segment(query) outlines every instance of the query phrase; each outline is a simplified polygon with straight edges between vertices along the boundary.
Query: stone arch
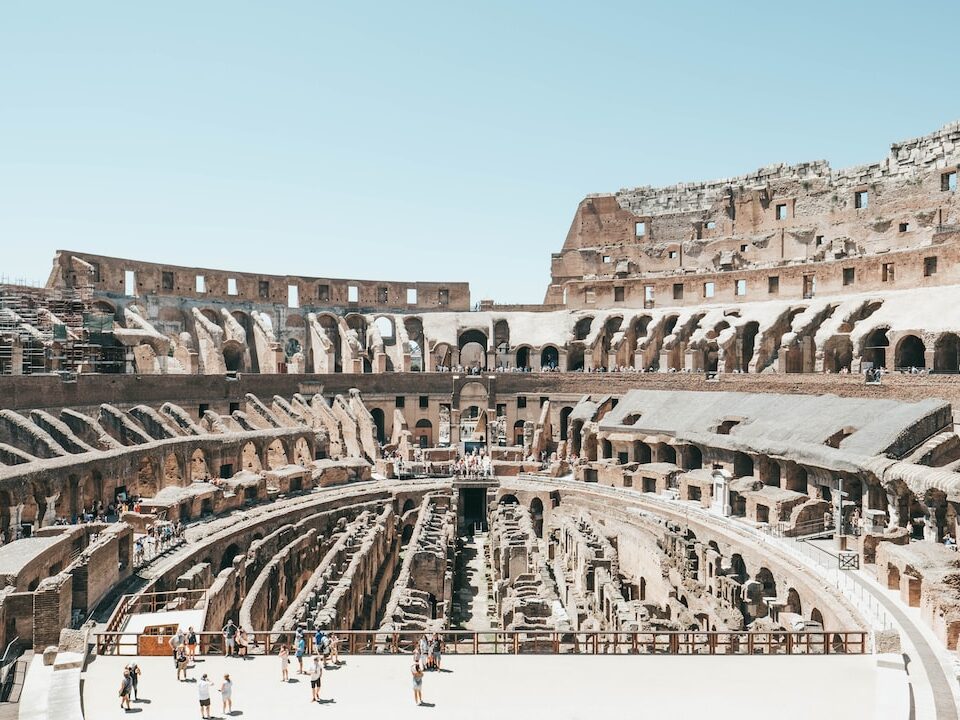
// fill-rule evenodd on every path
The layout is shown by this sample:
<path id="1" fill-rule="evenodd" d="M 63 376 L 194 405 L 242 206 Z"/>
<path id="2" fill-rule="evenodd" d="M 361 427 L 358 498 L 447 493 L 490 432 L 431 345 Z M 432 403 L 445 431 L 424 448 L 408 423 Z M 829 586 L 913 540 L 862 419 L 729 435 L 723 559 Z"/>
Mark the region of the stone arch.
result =
<path id="1" fill-rule="evenodd" d="M 908 334 L 900 339 L 897 344 L 895 352 L 895 367 L 902 368 L 918 368 L 922 369 L 926 367 L 925 358 L 925 346 L 922 340 L 917 335 Z"/>
<path id="2" fill-rule="evenodd" d="M 232 564 L 234 557 L 241 554 L 240 546 L 236 543 L 230 543 L 224 551 L 221 557 L 219 568 L 220 571 L 230 567 Z"/>
<path id="3" fill-rule="evenodd" d="M 524 443 L 524 434 L 525 420 L 517 420 L 514 424 L 514 432 L 513 437 L 514 441 L 514 445 L 522 446 Z"/>
<path id="4" fill-rule="evenodd" d="M 190 480 L 197 481 L 208 480 L 210 477 L 209 469 L 204 451 L 197 447 L 191 454 L 191 465 Z"/>
<path id="5" fill-rule="evenodd" d="M 821 611 L 817 608 L 813 608 L 811 612 L 810 620 L 819 624 L 822 629 L 823 625 L 823 617 Z"/>
<path id="6" fill-rule="evenodd" d="M 504 319 L 500 319 L 494 323 L 493 332 L 493 342 L 494 348 L 499 355 L 504 355 L 510 351 L 510 329 L 508 321 Z"/>
<path id="7" fill-rule="evenodd" d="M 575 324 L 574 329 L 574 339 L 578 341 L 583 341 L 589 336 L 594 318 L 593 316 L 588 316 L 578 320 Z"/>
<path id="8" fill-rule="evenodd" d="M 373 408 L 370 410 L 376 431 L 376 437 L 379 443 L 383 443 L 386 441 L 385 420 L 385 416 L 384 411 L 380 408 Z"/>
<path id="9" fill-rule="evenodd" d="M 433 438 L 433 427 L 432 423 L 429 419 L 423 418 L 416 422 L 414 430 L 414 441 L 421 447 L 431 447 L 434 445 Z"/>
<path id="10" fill-rule="evenodd" d="M 317 313 L 317 322 L 323 330 L 332 347 L 334 356 L 334 366 L 333 370 L 336 372 L 342 372 L 342 358 L 339 323 L 337 317 L 331 313 Z M 318 348 L 314 350 L 318 352 L 322 349 Z"/>
<path id="11" fill-rule="evenodd" d="M 541 368 L 558 368 L 560 359 L 558 347 L 552 345 L 546 345 L 541 350 L 541 355 L 540 360 Z"/>
<path id="12" fill-rule="evenodd" d="M 412 538 L 414 530 L 414 526 L 411 524 L 405 524 L 402 529 L 401 534 L 401 546 L 405 546 L 409 543 Z"/>
<path id="13" fill-rule="evenodd" d="M 406 515 L 407 512 L 414 510 L 417 506 L 415 502 L 412 498 L 408 498 L 404 503 L 401 510 L 401 516 Z"/>
<path id="14" fill-rule="evenodd" d="M 420 372 L 425 370 L 425 362 L 424 353 L 426 346 L 424 339 L 422 320 L 418 317 L 406 317 L 403 321 L 408 339 L 410 350 L 410 371 Z"/>
<path id="15" fill-rule="evenodd" d="M 140 460 L 136 478 L 137 484 L 137 493 L 148 497 L 156 495 L 160 488 L 158 481 L 158 475 L 155 461 L 151 457 L 143 456 Z"/>
<path id="16" fill-rule="evenodd" d="M 164 458 L 163 475 L 163 487 L 174 485 L 181 485 L 183 479 L 179 459 L 176 454 L 171 452 L 166 454 Z"/>
<path id="17" fill-rule="evenodd" d="M 741 372 L 748 372 L 750 363 L 753 358 L 756 338 L 759 332 L 759 322 L 755 321 L 749 321 L 741 328 L 741 349 L 740 368 Z"/>
<path id="18" fill-rule="evenodd" d="M 243 328 L 247 345 L 246 350 L 246 357 L 249 358 L 249 371 L 253 373 L 260 373 L 260 365 L 259 358 L 257 354 L 257 344 L 255 340 L 254 322 L 249 314 L 242 310 L 235 310 L 230 313 L 238 324 Z M 227 358 L 225 354 L 224 358 L 226 363 Z"/>
<path id="19" fill-rule="evenodd" d="M 470 329 L 461 333 L 458 337 L 458 346 L 460 353 L 460 364 L 469 367 L 478 367 L 484 370 L 487 368 L 486 355 L 488 348 L 488 339 L 486 333 L 478 329 Z"/>
<path id="20" fill-rule="evenodd" d="M 516 368 L 526 368 L 530 366 L 530 362 L 529 357 L 531 348 L 526 345 L 518 347 L 516 354 Z"/>
<path id="21" fill-rule="evenodd" d="M 703 368 L 704 372 L 717 372 L 719 367 L 719 348 L 718 343 L 714 340 L 705 344 L 703 352 Z"/>
<path id="22" fill-rule="evenodd" d="M 534 497 L 531 501 L 529 508 L 534 531 L 538 538 L 543 538 L 543 512 L 544 508 L 542 500 L 538 497 Z"/>
<path id="23" fill-rule="evenodd" d="M 449 369 L 452 364 L 452 347 L 447 343 L 440 342 L 436 344 L 433 349 L 432 356 L 434 360 L 434 367 L 445 367 Z"/>
<path id="24" fill-rule="evenodd" d="M 886 363 L 887 359 L 886 355 L 889 344 L 889 339 L 887 335 L 888 327 L 881 327 L 871 331 L 865 338 L 861 357 L 864 362 L 872 362 L 874 368 L 886 367 Z"/>
<path id="25" fill-rule="evenodd" d="M 519 505 L 519 501 L 515 494 L 503 494 L 498 501 L 498 505 Z"/>
<path id="26" fill-rule="evenodd" d="M 798 615 L 802 617 L 803 614 L 801 600 L 799 594 L 795 588 L 791 587 L 788 590 L 784 611 Z"/>
<path id="27" fill-rule="evenodd" d="M 700 469 L 703 467 L 703 459 L 702 452 L 698 446 L 694 445 L 687 445 L 683 454 L 683 465 L 685 470 Z"/>
<path id="28" fill-rule="evenodd" d="M 396 332 L 394 320 L 390 317 L 386 315 L 379 315 L 374 319 L 374 324 L 380 334 L 385 346 L 391 346 L 396 344 Z"/>
<path id="29" fill-rule="evenodd" d="M 308 467 L 312 464 L 313 456 L 308 443 L 302 436 L 294 440 L 292 453 L 293 463 L 304 467 Z"/>
<path id="30" fill-rule="evenodd" d="M 210 308 L 204 308 L 199 310 L 200 314 L 206 319 L 218 327 L 222 327 L 222 323 L 220 315 L 214 309 Z"/>
<path id="31" fill-rule="evenodd" d="M 733 470 L 734 477 L 749 477 L 754 475 L 754 463 L 752 458 L 745 453 L 741 452 L 734 453 Z"/>
<path id="32" fill-rule="evenodd" d="M 663 443 L 660 447 L 660 461 L 670 463 L 676 464 L 677 460 L 677 453 L 675 447 L 667 443 Z"/>
<path id="33" fill-rule="evenodd" d="M 934 372 L 943 373 L 957 373 L 960 369 L 960 339 L 957 334 L 948 332 L 940 334 L 935 342 L 934 357 Z"/>
<path id="34" fill-rule="evenodd" d="M 281 440 L 278 438 L 275 439 L 267 446 L 265 454 L 268 470 L 274 470 L 286 466 L 289 462 L 285 449 Z"/>
<path id="35" fill-rule="evenodd" d="M 244 371 L 244 364 L 245 348 L 237 340 L 227 340 L 222 347 L 222 352 L 226 369 L 229 372 L 240 372 Z"/>
<path id="36" fill-rule="evenodd" d="M 825 342 L 823 347 L 824 365 L 824 370 L 833 373 L 839 373 L 844 370 L 848 372 L 851 370 L 853 357 L 853 345 L 848 335 L 837 335 L 831 337 Z"/>
<path id="37" fill-rule="evenodd" d="M 260 472 L 262 469 L 262 463 L 256 446 L 251 440 L 242 446 L 241 451 L 241 458 L 240 465 L 243 470 L 254 472 Z"/>
<path id="38" fill-rule="evenodd" d="M 560 409 L 559 422 L 560 427 L 559 432 L 560 441 L 564 441 L 568 440 L 568 427 L 569 417 L 574 408 L 570 406 L 566 406 Z"/>

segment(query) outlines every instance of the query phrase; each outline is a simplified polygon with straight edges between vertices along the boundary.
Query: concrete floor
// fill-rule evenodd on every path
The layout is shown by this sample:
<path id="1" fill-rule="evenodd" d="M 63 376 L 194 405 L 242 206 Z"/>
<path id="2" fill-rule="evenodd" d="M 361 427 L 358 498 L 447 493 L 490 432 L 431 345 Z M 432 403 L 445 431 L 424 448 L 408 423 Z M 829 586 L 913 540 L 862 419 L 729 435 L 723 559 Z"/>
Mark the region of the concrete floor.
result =
<path id="1" fill-rule="evenodd" d="M 492 718 L 538 717 L 595 719 L 607 711 L 618 717 L 707 717 L 716 720 L 751 717 L 775 717 L 779 720 L 820 720 L 883 717 L 883 689 L 878 687 L 877 656 L 786 657 L 512 656 L 445 656 L 444 672 L 425 674 L 423 697 L 430 707 L 417 707 L 412 700 L 409 656 L 350 656 L 341 668 L 324 672 L 321 696 L 325 703 L 314 710 L 320 717 L 413 719 L 421 717 Z M 227 671 L 234 681 L 234 717 L 258 720 L 299 708 L 312 714 L 307 676 L 290 675 L 298 682 L 281 683 L 277 657 L 258 657 L 247 661 L 212 657 L 199 662 L 188 674 L 194 680 L 204 671 L 219 682 Z M 177 682 L 171 658 L 138 658 L 143 673 L 140 683 L 142 700 L 129 715 L 143 719 L 199 718 L 196 684 Z M 98 657 L 88 666 L 84 688 L 85 717 L 100 720 L 128 715 L 118 708 L 117 690 L 123 667 L 132 658 Z M 213 717 L 223 717 L 218 692 L 213 692 Z"/>

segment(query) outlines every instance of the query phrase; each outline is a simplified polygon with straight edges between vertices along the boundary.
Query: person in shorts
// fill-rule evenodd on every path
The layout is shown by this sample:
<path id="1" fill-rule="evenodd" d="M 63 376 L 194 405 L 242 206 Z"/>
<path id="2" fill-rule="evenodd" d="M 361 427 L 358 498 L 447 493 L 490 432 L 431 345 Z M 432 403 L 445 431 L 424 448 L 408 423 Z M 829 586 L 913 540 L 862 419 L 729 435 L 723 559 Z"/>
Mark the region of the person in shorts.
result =
<path id="1" fill-rule="evenodd" d="M 237 629 L 237 627 L 230 618 L 222 630 L 225 641 L 225 656 L 233 656 L 235 652 Z"/>
<path id="2" fill-rule="evenodd" d="M 205 672 L 198 683 L 198 695 L 201 713 L 201 718 L 208 719 L 211 717 L 210 712 L 210 698 L 211 684 Z"/>
<path id="3" fill-rule="evenodd" d="M 296 633 L 295 642 L 295 654 L 298 664 L 298 674 L 304 674 L 303 663 L 303 659 L 306 649 L 306 641 L 302 629 L 298 628 Z"/>
<path id="4" fill-rule="evenodd" d="M 125 668 L 124 671 L 119 692 L 120 702 L 120 707 L 127 712 L 131 711 L 130 702 L 130 697 L 133 685 L 129 668 Z"/>
<path id="5" fill-rule="evenodd" d="M 411 665 L 412 683 L 415 702 L 418 706 L 423 704 L 422 696 L 423 674 L 423 670 L 420 662 L 416 661 Z"/>
<path id="6" fill-rule="evenodd" d="M 321 680 L 323 669 L 320 656 L 318 655 L 314 655 L 313 662 L 310 672 L 310 682 L 312 694 L 311 702 L 320 702 L 320 694 Z"/>

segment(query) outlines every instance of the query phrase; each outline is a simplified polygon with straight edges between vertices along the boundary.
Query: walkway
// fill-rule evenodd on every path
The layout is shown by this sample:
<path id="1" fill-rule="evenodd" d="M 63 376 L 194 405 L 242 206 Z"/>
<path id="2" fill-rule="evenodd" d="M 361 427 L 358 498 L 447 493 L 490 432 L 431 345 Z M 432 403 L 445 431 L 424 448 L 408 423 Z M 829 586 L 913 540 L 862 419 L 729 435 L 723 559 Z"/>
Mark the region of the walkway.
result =
<path id="1" fill-rule="evenodd" d="M 711 657 L 625 656 L 457 656 L 446 654 L 443 659 L 444 672 L 425 674 L 423 696 L 429 707 L 414 706 L 409 669 L 411 656 L 345 656 L 346 665 L 324 672 L 321 690 L 322 707 L 309 703 L 310 689 L 306 676 L 290 675 L 295 682 L 281 683 L 278 657 L 258 657 L 247 661 L 217 657 L 205 658 L 189 671 L 190 682 L 178 683 L 169 657 L 140 657 L 142 702 L 134 704 L 139 720 L 199 717 L 196 679 L 204 671 L 219 682 L 227 671 L 234 682 L 235 715 L 248 720 L 276 717 L 279 710 L 292 715 L 307 713 L 326 718 L 455 718 L 459 720 L 528 717 L 574 718 L 621 717 L 699 717 L 726 720 L 776 715 L 777 720 L 848 720 L 853 719 L 904 720 L 879 706 L 876 696 L 879 673 L 873 656 Z M 122 718 L 116 691 L 126 658 L 98 657 L 87 668 L 83 699 L 88 718 Z M 219 692 L 213 692 L 213 717 L 222 717 Z"/>
<path id="2" fill-rule="evenodd" d="M 464 537 L 460 556 L 461 560 L 455 586 L 456 602 L 459 606 L 459 611 L 452 619 L 452 627 L 478 631 L 486 631 L 494 629 L 490 612 L 492 608 L 490 603 L 491 591 L 489 580 L 489 570 L 486 559 L 487 545 L 487 534 L 477 533 L 471 537 Z"/>

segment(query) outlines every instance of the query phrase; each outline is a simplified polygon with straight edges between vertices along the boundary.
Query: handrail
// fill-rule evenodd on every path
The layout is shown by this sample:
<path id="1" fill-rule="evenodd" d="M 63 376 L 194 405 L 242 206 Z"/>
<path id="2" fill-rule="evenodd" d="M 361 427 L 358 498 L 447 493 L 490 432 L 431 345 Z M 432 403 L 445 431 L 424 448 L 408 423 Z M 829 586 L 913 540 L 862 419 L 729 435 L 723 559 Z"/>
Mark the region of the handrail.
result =
<path id="1" fill-rule="evenodd" d="M 790 655 L 867 654 L 871 653 L 868 630 L 768 631 L 617 631 L 495 630 L 487 632 L 447 630 L 439 633 L 446 653 L 474 655 L 491 654 L 543 654 L 614 655 L 637 654 L 698 655 Z M 340 636 L 340 653 L 354 655 L 403 653 L 412 651 L 424 633 L 420 631 L 343 630 L 326 632 Z M 131 655 L 165 655 L 170 653 L 169 636 L 143 633 L 99 632 L 97 644 L 102 654 Z M 295 637 L 292 631 L 257 631 L 247 633 L 249 655 L 275 655 L 285 643 L 292 652 Z M 197 632 L 201 655 L 225 655 L 225 636 L 218 632 Z M 312 631 L 304 636 L 308 655 L 314 652 Z"/>
<path id="2" fill-rule="evenodd" d="M 9 698 L 13 683 L 13 679 L 15 675 L 15 670 L 8 669 L 15 661 L 19 659 L 19 655 L 15 656 L 9 662 L 7 657 L 11 649 L 19 640 L 19 635 L 8 644 L 0 661 L 0 671 L 3 675 L 0 685 L 0 701 L 5 701 Z"/>

